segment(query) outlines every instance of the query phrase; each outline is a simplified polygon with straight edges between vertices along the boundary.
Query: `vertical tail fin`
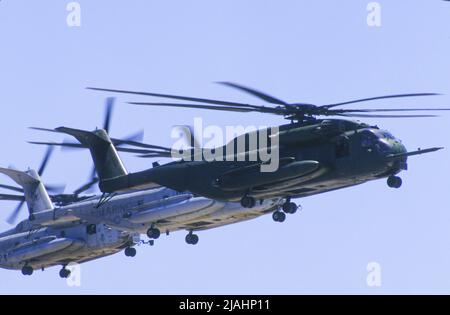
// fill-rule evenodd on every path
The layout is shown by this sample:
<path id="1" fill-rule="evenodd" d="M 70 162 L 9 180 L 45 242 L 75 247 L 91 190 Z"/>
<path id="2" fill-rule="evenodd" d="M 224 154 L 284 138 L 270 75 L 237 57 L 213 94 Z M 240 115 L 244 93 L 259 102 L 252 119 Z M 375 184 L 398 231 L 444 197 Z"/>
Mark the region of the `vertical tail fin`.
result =
<path id="1" fill-rule="evenodd" d="M 118 153 L 106 131 L 102 129 L 96 130 L 92 132 L 69 128 L 64 127 L 56 128 L 56 131 L 68 134 L 76 138 L 80 143 L 89 148 L 98 174 L 100 181 L 111 179 L 126 175 L 128 174 L 118 154 Z"/>
<path id="2" fill-rule="evenodd" d="M 26 201 L 30 215 L 42 211 L 46 210 L 50 210 L 54 208 L 50 198 L 37 172 L 33 170 L 29 170 L 25 172 L 9 169 L 4 168 L 0 168 L 0 172 L 8 176 L 24 189 L 25 201 Z"/>

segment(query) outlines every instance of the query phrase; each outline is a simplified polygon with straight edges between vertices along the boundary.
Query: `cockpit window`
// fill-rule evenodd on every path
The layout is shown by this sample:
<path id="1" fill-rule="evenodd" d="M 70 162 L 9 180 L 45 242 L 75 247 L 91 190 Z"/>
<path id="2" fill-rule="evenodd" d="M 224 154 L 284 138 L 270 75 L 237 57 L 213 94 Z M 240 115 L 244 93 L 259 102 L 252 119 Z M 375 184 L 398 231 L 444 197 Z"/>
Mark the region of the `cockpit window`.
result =
<path id="1" fill-rule="evenodd" d="M 361 143 L 362 147 L 371 147 L 377 142 L 377 138 L 372 132 L 368 130 L 365 130 L 360 133 L 361 137 Z"/>
<path id="2" fill-rule="evenodd" d="M 342 158 L 350 155 L 350 149 L 349 142 L 347 137 L 341 137 L 337 140 L 335 149 L 336 157 L 338 158 Z"/>
<path id="3" fill-rule="evenodd" d="M 395 139 L 395 138 L 390 132 L 384 131 L 382 133 L 381 131 L 381 136 L 386 139 L 396 140 Z"/>
<path id="4" fill-rule="evenodd" d="M 387 144 L 385 140 L 382 140 L 378 142 L 375 147 L 376 147 L 377 150 L 382 153 L 388 153 L 390 149 L 389 145 Z"/>

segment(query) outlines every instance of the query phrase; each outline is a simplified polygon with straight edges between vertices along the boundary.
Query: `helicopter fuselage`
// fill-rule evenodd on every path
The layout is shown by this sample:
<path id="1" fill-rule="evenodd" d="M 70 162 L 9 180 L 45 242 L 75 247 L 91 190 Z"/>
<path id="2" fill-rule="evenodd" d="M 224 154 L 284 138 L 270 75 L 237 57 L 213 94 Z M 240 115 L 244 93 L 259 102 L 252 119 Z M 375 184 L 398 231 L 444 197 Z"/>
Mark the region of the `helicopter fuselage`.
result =
<path id="1" fill-rule="evenodd" d="M 197 150 L 190 150 L 191 159 L 172 162 L 142 172 L 129 174 L 124 177 L 101 182 L 102 191 L 119 191 L 123 188 L 144 186 L 148 183 L 155 183 L 180 191 L 187 191 L 212 199 L 226 201 L 238 201 L 247 196 L 262 200 L 275 197 L 301 197 L 360 184 L 368 181 L 393 175 L 406 168 L 406 150 L 402 143 L 388 132 L 367 124 L 345 120 L 334 120 L 328 119 L 280 126 L 277 136 L 279 154 L 278 169 L 272 172 L 261 172 L 261 165 L 268 162 L 261 160 L 239 160 L 238 154 L 248 156 L 250 147 L 246 142 L 245 152 L 235 152 L 235 160 L 224 159 L 209 161 L 196 159 Z M 253 137 L 250 132 L 235 138 L 233 142 Z M 268 138 L 275 136 L 266 131 Z M 269 139 L 267 143 L 272 143 L 274 139 Z M 266 146 L 257 150 L 267 150 Z M 226 151 L 227 144 L 222 151 Z"/>

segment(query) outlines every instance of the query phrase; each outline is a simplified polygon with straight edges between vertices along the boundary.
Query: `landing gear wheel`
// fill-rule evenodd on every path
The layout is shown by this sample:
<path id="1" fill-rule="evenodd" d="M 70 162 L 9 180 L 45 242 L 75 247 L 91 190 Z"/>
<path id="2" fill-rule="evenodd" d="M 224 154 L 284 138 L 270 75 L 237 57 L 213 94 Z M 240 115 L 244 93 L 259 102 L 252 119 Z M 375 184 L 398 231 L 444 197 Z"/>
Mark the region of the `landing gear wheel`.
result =
<path id="1" fill-rule="evenodd" d="M 59 276 L 62 278 L 68 278 L 70 276 L 71 272 L 71 271 L 67 269 L 65 267 L 61 269 L 59 273 Z"/>
<path id="2" fill-rule="evenodd" d="M 400 177 L 391 175 L 393 176 L 389 176 L 387 180 L 387 185 L 392 188 L 400 188 L 402 184 L 402 179 Z"/>
<path id="3" fill-rule="evenodd" d="M 21 271 L 22 271 L 22 274 L 25 275 L 32 275 L 34 270 L 33 269 L 31 266 L 24 266 Z"/>
<path id="4" fill-rule="evenodd" d="M 248 196 L 244 196 L 241 200 L 241 205 L 245 208 L 253 208 L 256 204 L 256 200 L 252 197 Z"/>
<path id="5" fill-rule="evenodd" d="M 155 228 L 149 228 L 147 232 L 147 236 L 152 239 L 158 239 L 160 237 L 161 233 L 159 229 Z"/>
<path id="6" fill-rule="evenodd" d="M 285 221 L 286 217 L 286 214 L 284 212 L 278 211 L 276 211 L 274 212 L 272 217 L 275 222 L 280 222 L 280 223 Z"/>
<path id="7" fill-rule="evenodd" d="M 136 249 L 132 247 L 129 247 L 125 249 L 125 256 L 128 257 L 135 257 L 137 253 Z"/>
<path id="8" fill-rule="evenodd" d="M 285 213 L 292 214 L 296 213 L 298 208 L 298 207 L 295 203 L 291 202 L 283 204 L 282 209 Z"/>
<path id="9" fill-rule="evenodd" d="M 198 235 L 191 233 L 189 233 L 186 237 L 185 239 L 186 243 L 191 245 L 195 245 L 199 242 L 199 238 Z"/>

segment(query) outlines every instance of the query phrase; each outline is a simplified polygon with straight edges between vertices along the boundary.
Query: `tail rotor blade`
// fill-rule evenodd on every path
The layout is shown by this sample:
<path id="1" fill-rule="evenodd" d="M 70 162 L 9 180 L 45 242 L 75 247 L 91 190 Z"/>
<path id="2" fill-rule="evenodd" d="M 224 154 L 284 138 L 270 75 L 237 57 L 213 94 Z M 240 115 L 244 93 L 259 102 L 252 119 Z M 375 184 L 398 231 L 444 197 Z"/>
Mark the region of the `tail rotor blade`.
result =
<path id="1" fill-rule="evenodd" d="M 17 220 L 18 217 L 20 213 L 20 211 L 23 206 L 25 202 L 24 200 L 22 201 L 20 201 L 18 205 L 13 211 L 11 215 L 7 218 L 7 222 L 10 224 L 14 224 Z"/>
<path id="2" fill-rule="evenodd" d="M 106 107 L 105 118 L 103 128 L 105 130 L 109 133 L 112 115 L 114 107 L 115 98 L 114 97 L 110 97 L 106 99 Z"/>
<path id="3" fill-rule="evenodd" d="M 92 187 L 93 186 L 99 182 L 99 180 L 98 178 L 94 178 L 93 180 L 80 187 L 73 192 L 74 195 L 76 196 L 91 189 Z"/>
<path id="4" fill-rule="evenodd" d="M 53 152 L 54 148 L 53 146 L 48 146 L 48 148 L 45 155 L 40 167 L 39 166 L 38 172 L 39 176 L 42 176 L 43 173 Z"/>
<path id="5" fill-rule="evenodd" d="M 95 166 L 94 166 L 89 177 L 89 182 L 83 185 L 77 189 L 73 192 L 74 195 L 78 195 L 91 189 L 95 184 L 99 182 L 99 180 L 96 176 L 96 170 Z"/>

